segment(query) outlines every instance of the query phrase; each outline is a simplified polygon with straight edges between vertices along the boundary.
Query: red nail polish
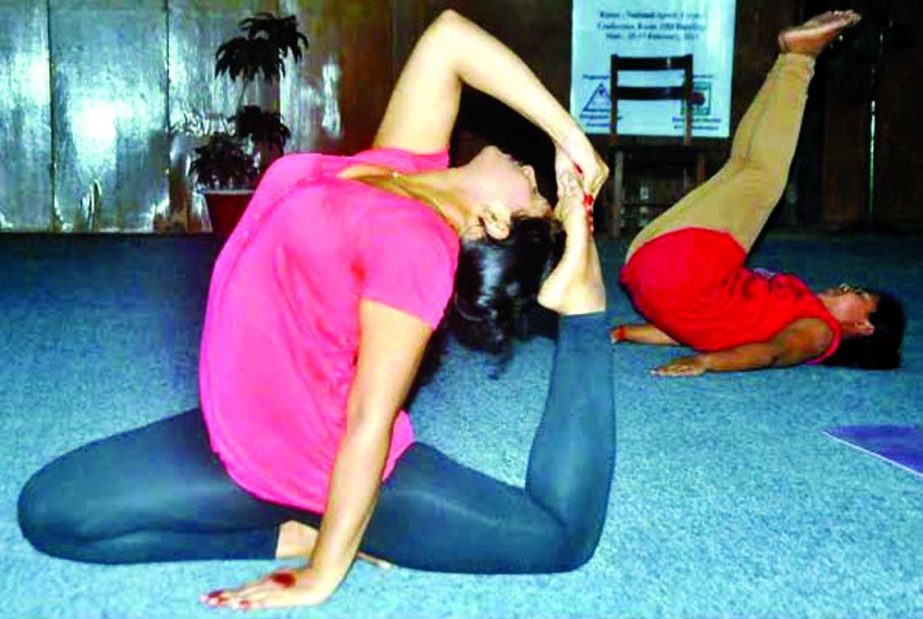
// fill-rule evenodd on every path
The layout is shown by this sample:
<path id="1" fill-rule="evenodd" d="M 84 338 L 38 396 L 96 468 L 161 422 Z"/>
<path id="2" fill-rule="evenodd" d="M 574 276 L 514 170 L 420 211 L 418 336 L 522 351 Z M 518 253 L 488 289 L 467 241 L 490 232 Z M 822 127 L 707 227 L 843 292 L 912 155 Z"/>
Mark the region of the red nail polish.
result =
<path id="1" fill-rule="evenodd" d="M 275 573 L 269 576 L 269 578 L 271 581 L 285 588 L 289 588 L 295 585 L 296 579 L 294 575 L 290 573 Z"/>
<path id="2" fill-rule="evenodd" d="M 221 596 L 223 592 L 222 590 L 214 590 L 210 592 L 209 592 L 206 597 L 209 598 L 216 598 Z"/>
<path id="3" fill-rule="evenodd" d="M 578 174 L 582 176 L 583 175 L 583 171 L 581 167 L 577 164 L 575 162 L 574 166 Z"/>
<path id="4" fill-rule="evenodd" d="M 592 194 L 585 193 L 583 203 L 584 201 L 584 205 L 588 206 L 592 206 L 594 202 L 594 198 L 593 198 Z"/>

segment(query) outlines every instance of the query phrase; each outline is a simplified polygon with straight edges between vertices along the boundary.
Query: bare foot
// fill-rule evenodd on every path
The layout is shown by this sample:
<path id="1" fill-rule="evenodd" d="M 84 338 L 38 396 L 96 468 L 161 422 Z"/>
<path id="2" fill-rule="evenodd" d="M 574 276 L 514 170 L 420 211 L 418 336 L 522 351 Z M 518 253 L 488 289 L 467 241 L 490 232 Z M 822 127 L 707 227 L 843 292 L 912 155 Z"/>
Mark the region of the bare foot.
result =
<path id="1" fill-rule="evenodd" d="M 850 10 L 844 11 L 829 11 L 816 16 L 802 24 L 782 31 L 777 38 L 780 49 L 783 53 L 795 53 L 815 57 L 846 28 L 853 26 L 860 21 L 861 16 Z"/>
<path id="2" fill-rule="evenodd" d="M 314 528 L 296 521 L 287 521 L 280 526 L 279 535 L 276 551 L 276 558 L 280 559 L 289 558 L 305 558 L 310 556 L 313 551 L 319 532 Z M 377 567 L 385 569 L 393 567 L 390 562 L 359 552 L 356 558 L 368 562 Z"/>
<path id="3" fill-rule="evenodd" d="M 606 306 L 605 289 L 595 243 L 591 235 L 583 202 L 583 192 L 573 175 L 566 175 L 563 194 L 555 210 L 555 215 L 562 223 L 567 234 L 564 254 L 556 267 L 542 285 L 537 300 L 543 306 L 562 315 L 584 314 L 604 311 Z"/>

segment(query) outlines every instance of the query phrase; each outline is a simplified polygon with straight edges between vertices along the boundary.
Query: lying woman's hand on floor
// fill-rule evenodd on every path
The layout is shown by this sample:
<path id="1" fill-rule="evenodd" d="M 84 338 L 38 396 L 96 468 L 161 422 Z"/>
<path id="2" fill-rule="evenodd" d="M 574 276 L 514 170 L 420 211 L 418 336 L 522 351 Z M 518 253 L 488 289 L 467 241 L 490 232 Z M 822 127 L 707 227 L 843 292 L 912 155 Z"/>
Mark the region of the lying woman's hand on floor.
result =
<path id="1" fill-rule="evenodd" d="M 339 585 L 339 580 L 335 583 L 323 578 L 308 566 L 304 568 L 280 570 L 238 588 L 214 591 L 201 598 L 202 602 L 213 607 L 231 608 L 237 610 L 247 610 L 301 606 L 313 606 L 321 604 L 331 596 Z"/>
<path id="2" fill-rule="evenodd" d="M 706 373 L 707 369 L 705 361 L 700 356 L 696 355 L 675 359 L 664 365 L 657 368 L 652 371 L 653 375 L 669 377 L 679 377 L 698 376 Z"/>

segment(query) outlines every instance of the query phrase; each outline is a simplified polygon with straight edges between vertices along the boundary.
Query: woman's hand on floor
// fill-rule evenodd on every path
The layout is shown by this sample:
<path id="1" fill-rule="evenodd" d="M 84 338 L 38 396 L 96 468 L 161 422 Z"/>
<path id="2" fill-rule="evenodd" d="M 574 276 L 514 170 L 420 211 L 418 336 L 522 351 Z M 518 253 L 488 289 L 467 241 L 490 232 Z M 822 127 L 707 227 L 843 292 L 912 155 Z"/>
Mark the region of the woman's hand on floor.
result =
<path id="1" fill-rule="evenodd" d="M 657 368 L 652 371 L 653 375 L 669 377 L 682 377 L 699 376 L 707 372 L 706 361 L 701 357 L 697 355 L 685 357 L 677 358 L 664 365 Z"/>
<path id="2" fill-rule="evenodd" d="M 323 577 L 310 567 L 280 570 L 235 589 L 219 590 L 202 597 L 200 601 L 210 606 L 240 610 L 248 610 L 302 606 L 315 606 L 321 604 L 331 596 L 340 584 L 339 579 L 335 582 Z"/>

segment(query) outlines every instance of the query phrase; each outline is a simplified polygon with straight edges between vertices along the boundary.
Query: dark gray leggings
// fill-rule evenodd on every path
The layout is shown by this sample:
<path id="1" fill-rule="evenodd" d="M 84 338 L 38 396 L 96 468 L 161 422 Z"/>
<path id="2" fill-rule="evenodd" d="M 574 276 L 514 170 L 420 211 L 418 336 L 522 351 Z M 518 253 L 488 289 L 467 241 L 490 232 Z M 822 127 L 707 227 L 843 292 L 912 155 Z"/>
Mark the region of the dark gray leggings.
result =
<path id="1" fill-rule="evenodd" d="M 432 447 L 416 442 L 400 459 L 391 477 L 385 483 L 362 545 L 363 551 L 403 566 L 425 570 L 477 573 L 560 572 L 578 567 L 591 558 L 603 529 L 615 459 L 615 421 L 611 349 L 603 314 L 559 318 L 559 332 L 547 402 L 531 448 L 525 488 L 511 486 L 455 462 Z M 258 500 L 234 484 L 211 451 L 200 412 L 196 409 L 135 430 L 90 443 L 51 462 L 28 481 L 19 498 L 19 522 L 24 535 L 35 548 L 50 555 L 78 561 L 114 563 L 219 559 L 273 559 L 281 522 L 294 519 L 317 526 L 319 515 Z"/>

